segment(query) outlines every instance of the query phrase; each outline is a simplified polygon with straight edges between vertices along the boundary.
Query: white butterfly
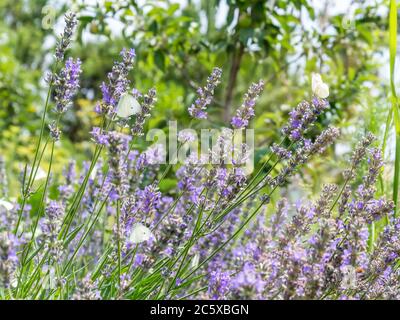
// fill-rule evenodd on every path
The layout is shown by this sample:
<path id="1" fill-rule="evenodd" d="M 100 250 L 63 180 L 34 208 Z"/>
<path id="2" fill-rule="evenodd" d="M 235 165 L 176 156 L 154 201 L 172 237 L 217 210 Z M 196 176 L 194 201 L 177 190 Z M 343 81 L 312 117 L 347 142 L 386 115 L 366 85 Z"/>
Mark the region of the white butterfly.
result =
<path id="1" fill-rule="evenodd" d="M 140 112 L 141 111 L 141 107 L 139 103 L 133 96 L 128 93 L 123 93 L 125 94 L 122 94 L 119 100 L 117 107 L 117 116 L 121 118 L 127 118 L 131 116 Z"/>
<path id="2" fill-rule="evenodd" d="M 35 181 L 41 180 L 47 178 L 47 174 L 40 166 L 37 170 L 35 177 Z"/>
<path id="3" fill-rule="evenodd" d="M 327 84 L 323 82 L 323 81 L 320 74 L 314 73 L 312 73 L 312 90 L 313 94 L 320 98 L 327 98 L 329 95 L 329 88 Z"/>
<path id="4" fill-rule="evenodd" d="M 140 223 L 137 223 L 133 225 L 132 230 L 130 236 L 130 241 L 135 244 L 143 242 L 149 240 L 152 236 L 152 234 L 149 228 Z"/>
<path id="5" fill-rule="evenodd" d="M 8 212 L 10 210 L 13 209 L 14 205 L 11 203 L 3 199 L 0 199 L 0 206 L 4 207 Z"/>
<path id="6" fill-rule="evenodd" d="M 197 268 L 198 264 L 199 264 L 200 256 L 197 252 L 193 257 L 191 263 L 191 268 Z"/>

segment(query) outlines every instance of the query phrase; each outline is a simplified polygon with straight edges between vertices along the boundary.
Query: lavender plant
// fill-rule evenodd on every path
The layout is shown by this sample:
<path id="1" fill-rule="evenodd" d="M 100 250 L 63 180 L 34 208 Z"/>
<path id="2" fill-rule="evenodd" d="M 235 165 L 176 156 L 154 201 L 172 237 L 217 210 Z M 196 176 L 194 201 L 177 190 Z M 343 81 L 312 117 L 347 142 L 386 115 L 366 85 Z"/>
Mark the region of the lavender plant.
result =
<path id="1" fill-rule="evenodd" d="M 283 198 L 277 201 L 275 213 L 269 215 L 272 200 L 281 187 L 290 187 L 290 178 L 315 156 L 322 156 L 340 134 L 337 128 L 329 127 L 319 132 L 315 125 L 319 117 L 329 106 L 327 99 L 329 89 L 318 76 L 311 101 L 301 101 L 289 114 L 289 120 L 282 130 L 281 143 L 272 143 L 257 171 L 250 176 L 243 165 L 249 158 L 249 146 L 243 143 L 235 145 L 235 130 L 249 127 L 256 112 L 256 101 L 263 93 L 264 81 L 251 84 L 231 122 L 233 129 L 225 128 L 207 155 L 192 152 L 174 174 L 178 182 L 174 189 L 162 193 L 160 186 L 173 167 L 161 165 L 165 152 L 159 144 L 146 150 L 137 149 L 135 141 L 144 135 L 147 120 L 157 100 L 154 87 L 142 96 L 130 83 L 129 74 L 134 65 L 135 51 L 124 49 L 101 86 L 102 100 L 94 107 L 102 123 L 90 131 L 93 148 L 92 158 L 83 164 L 80 171 L 73 158 L 66 167 L 61 182 L 51 180 L 55 142 L 61 139 L 60 119 L 73 103 L 72 99 L 79 88 L 80 60 L 68 58 L 60 71 L 57 64 L 63 63 L 76 26 L 76 15 L 70 14 L 65 19 L 66 27 L 57 45 L 54 70 L 49 79 L 49 93 L 43 113 L 41 130 L 33 162 L 26 165 L 21 175 L 21 193 L 16 201 L 10 199 L 3 158 L 0 162 L 0 207 L 0 297 L 6 299 L 165 299 L 398 299 L 399 221 L 393 217 L 394 204 L 387 199 L 376 197 L 376 183 L 383 164 L 381 151 L 373 146 L 374 137 L 368 133 L 355 148 L 341 186 L 325 185 L 319 198 L 291 205 Z M 221 81 L 222 69 L 214 68 L 204 87 L 197 89 L 198 96 L 188 110 L 193 119 L 207 119 L 207 106 L 213 103 L 214 93 Z M 51 155 L 43 185 L 34 191 L 34 182 L 40 168 L 43 154 L 50 147 Z M 371 245 L 370 225 L 381 219 L 389 222 Z M 118 109 L 125 97 L 141 107 L 136 113 L 121 113 Z M 181 147 L 194 141 L 191 133 L 180 134 Z M 39 193 L 39 204 L 33 208 L 29 205 L 29 198 Z M 363 171 L 364 161 L 367 167 L 360 181 L 358 174 Z M 49 192 L 50 186 L 59 191 L 55 195 Z M 53 104 L 54 115 L 48 112 Z"/>

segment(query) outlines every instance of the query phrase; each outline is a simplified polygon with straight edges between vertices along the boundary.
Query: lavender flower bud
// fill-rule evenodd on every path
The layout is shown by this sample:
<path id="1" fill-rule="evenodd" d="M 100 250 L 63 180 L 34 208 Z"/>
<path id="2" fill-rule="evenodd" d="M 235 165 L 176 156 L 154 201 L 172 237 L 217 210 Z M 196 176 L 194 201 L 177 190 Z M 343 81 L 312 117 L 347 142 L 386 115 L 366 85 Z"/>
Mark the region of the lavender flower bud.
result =
<path id="1" fill-rule="evenodd" d="M 144 134 L 143 129 L 144 131 L 144 125 L 147 118 L 151 116 L 151 111 L 153 108 L 157 100 L 156 97 L 156 90 L 152 87 L 146 95 L 145 94 L 143 99 L 143 103 L 141 107 L 141 111 L 136 116 L 135 123 L 131 130 L 132 135 L 135 135 L 140 136 Z"/>
<path id="2" fill-rule="evenodd" d="M 338 189 L 336 185 L 329 184 L 324 186 L 321 195 L 317 201 L 316 201 L 314 209 L 317 216 L 320 216 L 327 213 L 329 214 L 331 212 L 326 212 L 330 205 Z M 330 218 L 328 215 L 326 218 Z"/>
<path id="3" fill-rule="evenodd" d="M 55 76 L 54 84 L 55 92 L 55 99 L 54 97 L 56 103 L 55 112 L 61 114 L 67 111 L 71 103 L 72 99 L 79 87 L 79 76 L 81 72 L 81 62 L 78 58 L 75 62 L 71 57 L 66 62 L 65 67 L 59 72 L 61 73 Z"/>
<path id="4" fill-rule="evenodd" d="M 320 154 L 324 152 L 329 145 L 333 143 L 336 138 L 340 135 L 340 133 L 339 129 L 332 127 L 330 127 L 322 132 L 317 138 L 313 144 L 311 145 L 309 150 L 310 154 L 320 153 Z"/>
<path id="5" fill-rule="evenodd" d="M 213 97 L 215 88 L 217 87 L 220 82 L 222 71 L 220 68 L 215 67 L 212 71 L 211 75 L 208 77 L 206 86 L 202 88 L 198 88 L 197 93 L 198 93 L 198 97 L 192 105 L 188 109 L 190 115 L 194 118 L 201 119 L 207 119 L 207 114 L 206 110 L 208 105 L 212 102 Z"/>
<path id="6" fill-rule="evenodd" d="M 287 217 L 288 210 L 287 209 L 287 201 L 284 197 L 283 199 L 279 200 L 276 206 L 276 213 L 272 215 L 271 220 L 271 225 L 272 237 L 274 238 L 278 233 L 282 227 L 283 223 L 286 221 Z"/>
<path id="7" fill-rule="evenodd" d="M 287 125 L 283 127 L 282 132 L 286 135 L 293 141 L 297 141 L 301 139 L 303 135 L 310 127 L 316 120 L 318 116 L 323 110 L 327 108 L 328 104 L 326 100 L 314 97 L 311 103 L 304 101 L 300 102 L 294 110 L 289 113 L 290 117 Z"/>
<path id="8" fill-rule="evenodd" d="M 257 83 L 253 83 L 248 90 L 244 97 L 244 99 L 241 107 L 238 109 L 235 117 L 233 117 L 231 122 L 232 126 L 238 129 L 241 128 L 245 128 L 248 126 L 249 122 L 255 115 L 254 108 L 256 101 L 262 93 L 264 86 L 264 81 L 261 80 Z"/>
<path id="9" fill-rule="evenodd" d="M 59 140 L 61 135 L 61 131 L 57 125 L 56 121 L 52 121 L 48 126 L 50 132 L 50 136 L 54 141 L 58 141 Z"/>
<path id="10" fill-rule="evenodd" d="M 46 208 L 46 213 L 40 224 L 44 239 L 46 249 L 49 250 L 52 257 L 55 261 L 59 262 L 63 254 L 63 242 L 58 239 L 58 235 L 61 228 L 63 217 L 64 219 L 65 209 L 64 205 L 60 202 L 56 201 L 51 201 Z"/>
<path id="11" fill-rule="evenodd" d="M 228 272 L 223 272 L 219 270 L 217 271 L 212 271 L 210 275 L 209 282 L 208 293 L 211 299 L 218 300 L 222 300 L 226 298 L 226 296 L 230 289 L 231 283 L 231 278 Z"/>
<path id="12" fill-rule="evenodd" d="M 13 279 L 15 270 L 16 270 L 18 262 L 17 251 L 18 242 L 16 237 L 12 234 L 11 234 L 3 230 L 0 234 L 0 288 L 9 288 L 10 284 Z"/>
<path id="13" fill-rule="evenodd" d="M 64 19 L 66 24 L 63 32 L 57 44 L 55 54 L 57 61 L 62 61 L 64 58 L 65 51 L 67 50 L 70 44 L 73 33 L 75 28 L 77 24 L 76 13 L 72 12 L 70 13 L 65 15 Z"/>
<path id="14" fill-rule="evenodd" d="M 370 133 L 368 133 L 357 145 L 352 155 L 351 161 L 352 167 L 353 168 L 357 167 L 364 157 L 366 155 L 367 149 L 372 143 L 375 139 L 374 135 Z"/>
<path id="15" fill-rule="evenodd" d="M 76 300 L 100 300 L 101 298 L 100 291 L 98 287 L 97 281 L 95 281 L 91 280 L 90 276 L 86 276 L 77 287 L 76 291 L 71 299 Z"/>
<path id="16" fill-rule="evenodd" d="M 344 214 L 346 210 L 350 196 L 351 196 L 351 188 L 350 186 L 346 186 L 345 189 L 344 189 L 339 202 L 338 211 L 340 215 L 340 216 Z"/>
<path id="17" fill-rule="evenodd" d="M 127 169 L 125 159 L 128 148 L 129 137 L 127 135 L 114 131 L 110 131 L 107 136 L 108 158 L 109 167 L 110 171 L 111 183 L 117 191 L 119 197 L 123 196 L 127 190 L 128 187 L 127 182 Z"/>
<path id="18" fill-rule="evenodd" d="M 130 82 L 128 78 L 129 71 L 133 68 L 133 64 L 134 60 L 136 54 L 134 49 L 128 49 L 130 50 L 123 49 L 120 54 L 122 61 L 120 62 L 114 62 L 111 72 L 107 74 L 108 81 L 107 83 L 103 82 L 100 87 L 103 95 L 101 104 L 97 105 L 95 111 L 100 114 L 105 114 L 111 116 L 116 112 L 116 108 L 122 94 L 127 92 Z"/>
<path id="19" fill-rule="evenodd" d="M 292 156 L 292 152 L 288 150 L 285 148 L 278 146 L 275 142 L 271 148 L 271 151 L 280 159 L 288 159 Z"/>
<path id="20" fill-rule="evenodd" d="M 93 141 L 97 144 L 102 145 L 104 146 L 108 144 L 108 135 L 105 133 L 104 133 L 102 129 L 98 127 L 93 127 L 92 131 L 90 133 L 92 137 L 92 141 Z"/>

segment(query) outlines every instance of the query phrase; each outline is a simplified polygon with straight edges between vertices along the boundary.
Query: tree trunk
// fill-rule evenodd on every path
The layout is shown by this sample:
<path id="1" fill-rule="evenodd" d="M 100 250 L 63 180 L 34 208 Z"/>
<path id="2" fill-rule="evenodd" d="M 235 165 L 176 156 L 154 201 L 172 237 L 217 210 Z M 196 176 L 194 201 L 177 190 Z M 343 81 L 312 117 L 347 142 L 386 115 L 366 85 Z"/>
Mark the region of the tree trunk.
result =
<path id="1" fill-rule="evenodd" d="M 240 43 L 239 46 L 234 52 L 232 56 L 232 60 L 229 78 L 226 94 L 225 98 L 224 111 L 223 118 L 226 123 L 230 121 L 231 115 L 232 101 L 237 77 L 240 67 L 241 60 L 244 53 L 244 47 L 242 43 Z"/>

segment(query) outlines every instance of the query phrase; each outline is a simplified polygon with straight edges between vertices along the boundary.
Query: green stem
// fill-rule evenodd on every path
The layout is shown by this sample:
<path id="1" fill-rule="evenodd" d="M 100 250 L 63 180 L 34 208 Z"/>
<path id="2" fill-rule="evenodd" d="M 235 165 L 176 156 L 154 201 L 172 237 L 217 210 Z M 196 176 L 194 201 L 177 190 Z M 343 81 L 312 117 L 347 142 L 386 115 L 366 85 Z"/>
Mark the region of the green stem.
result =
<path id="1" fill-rule="evenodd" d="M 121 282 L 121 250 L 120 231 L 120 209 L 119 200 L 117 200 L 117 213 L 116 217 L 117 221 L 117 237 L 118 263 L 118 282 L 120 288 Z"/>
<path id="2" fill-rule="evenodd" d="M 17 234 L 19 225 L 21 221 L 22 214 L 28 198 L 29 198 L 31 185 L 36 177 L 37 169 L 35 170 L 36 163 L 38 160 L 37 167 L 38 169 L 44 152 L 47 145 L 47 141 L 39 159 L 38 158 L 39 152 L 43 137 L 44 133 L 46 115 L 48 111 L 50 98 L 51 93 L 53 85 L 53 80 L 51 80 L 47 93 L 45 103 L 45 107 L 42 115 L 41 122 L 41 127 L 38 141 L 36 145 L 34 158 L 32 166 L 30 170 L 27 186 L 22 186 L 22 190 L 23 202 L 20 207 L 18 215 L 18 220 L 14 232 L 15 236 Z M 53 69 L 53 74 L 57 67 L 59 62 L 56 62 Z"/>
<path id="3" fill-rule="evenodd" d="M 45 199 L 49 182 L 52 165 L 53 161 L 54 151 L 55 141 L 53 141 L 51 145 L 51 152 L 49 165 L 47 173 L 46 180 L 43 192 L 41 198 L 39 207 L 33 229 L 31 237 L 24 250 L 24 253 L 22 259 L 21 269 L 22 271 L 25 266 L 27 256 L 28 257 L 32 244 L 34 241 L 37 228 L 40 219 L 44 210 L 45 204 Z"/>

